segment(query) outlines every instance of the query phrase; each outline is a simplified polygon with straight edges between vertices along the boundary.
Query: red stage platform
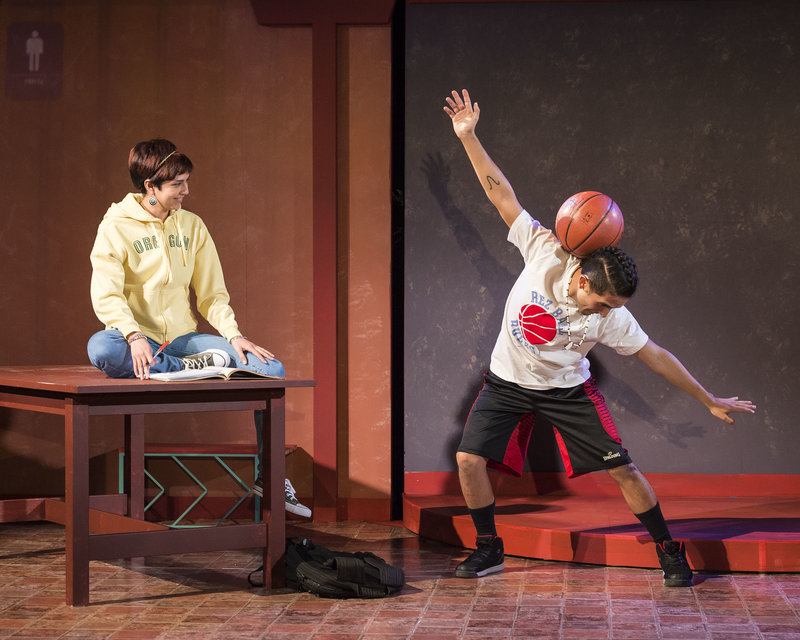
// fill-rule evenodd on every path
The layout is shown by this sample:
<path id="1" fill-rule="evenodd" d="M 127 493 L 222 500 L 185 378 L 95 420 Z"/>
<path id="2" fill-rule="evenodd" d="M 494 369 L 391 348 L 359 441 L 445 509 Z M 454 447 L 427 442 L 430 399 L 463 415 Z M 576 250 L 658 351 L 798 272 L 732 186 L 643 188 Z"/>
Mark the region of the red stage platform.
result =
<path id="1" fill-rule="evenodd" d="M 685 541 L 690 565 L 697 571 L 800 572 L 800 475 L 721 476 L 654 474 L 648 476 L 656 491 L 673 537 Z M 492 474 L 496 492 L 497 533 L 504 539 L 506 554 L 515 556 L 616 566 L 657 567 L 656 554 L 648 534 L 630 511 L 612 480 L 603 473 L 567 480 L 560 474 L 526 474 L 528 478 L 514 479 Z M 456 545 L 473 548 L 475 532 L 453 474 L 413 474 L 406 474 L 406 494 L 404 498 L 404 525 L 421 536 Z M 431 495 L 431 488 L 437 488 L 442 493 Z M 527 486 L 530 495 L 521 495 Z"/>

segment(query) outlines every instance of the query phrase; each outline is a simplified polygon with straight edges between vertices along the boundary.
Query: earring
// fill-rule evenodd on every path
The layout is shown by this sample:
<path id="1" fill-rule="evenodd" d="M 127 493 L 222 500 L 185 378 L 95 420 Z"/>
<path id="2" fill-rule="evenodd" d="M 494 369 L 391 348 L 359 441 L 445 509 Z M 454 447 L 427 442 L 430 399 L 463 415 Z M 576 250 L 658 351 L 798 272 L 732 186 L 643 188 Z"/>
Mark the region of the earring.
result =
<path id="1" fill-rule="evenodd" d="M 158 199 L 157 201 L 156 197 L 151 195 L 148 200 L 148 203 L 152 206 L 156 206 L 154 205 L 158 204 Z"/>

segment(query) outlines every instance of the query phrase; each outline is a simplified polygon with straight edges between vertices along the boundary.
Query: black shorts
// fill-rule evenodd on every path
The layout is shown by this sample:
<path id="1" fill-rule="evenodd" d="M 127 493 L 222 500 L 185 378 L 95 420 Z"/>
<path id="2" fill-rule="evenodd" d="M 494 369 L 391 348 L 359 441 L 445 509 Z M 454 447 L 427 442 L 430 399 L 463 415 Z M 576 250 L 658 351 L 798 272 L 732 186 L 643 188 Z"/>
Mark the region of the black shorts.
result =
<path id="1" fill-rule="evenodd" d="M 551 422 L 567 474 L 571 477 L 595 471 L 610 469 L 632 463 L 627 451 L 622 445 L 614 421 L 592 379 L 577 387 L 532 390 L 504 380 L 488 371 L 484 377 L 484 385 L 470 412 L 458 451 L 475 454 L 488 459 L 488 466 L 512 475 L 521 476 L 535 415 L 539 415 Z"/>

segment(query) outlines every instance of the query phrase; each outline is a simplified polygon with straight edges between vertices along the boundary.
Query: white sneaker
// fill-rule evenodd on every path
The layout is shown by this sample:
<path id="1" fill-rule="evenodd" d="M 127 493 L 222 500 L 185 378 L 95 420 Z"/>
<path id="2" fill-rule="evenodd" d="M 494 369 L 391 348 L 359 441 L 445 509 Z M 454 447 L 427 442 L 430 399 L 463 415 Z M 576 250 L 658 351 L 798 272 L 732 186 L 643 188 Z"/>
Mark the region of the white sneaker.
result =
<path id="1" fill-rule="evenodd" d="M 184 365 L 184 369 L 200 369 L 211 366 L 224 367 L 228 367 L 231 361 L 230 356 L 224 351 L 212 348 L 199 353 L 187 356 L 181 359 Z"/>
<path id="2" fill-rule="evenodd" d="M 312 513 L 310 509 L 299 502 L 296 497 L 294 488 L 288 478 L 285 481 L 285 510 L 296 515 L 308 518 Z"/>

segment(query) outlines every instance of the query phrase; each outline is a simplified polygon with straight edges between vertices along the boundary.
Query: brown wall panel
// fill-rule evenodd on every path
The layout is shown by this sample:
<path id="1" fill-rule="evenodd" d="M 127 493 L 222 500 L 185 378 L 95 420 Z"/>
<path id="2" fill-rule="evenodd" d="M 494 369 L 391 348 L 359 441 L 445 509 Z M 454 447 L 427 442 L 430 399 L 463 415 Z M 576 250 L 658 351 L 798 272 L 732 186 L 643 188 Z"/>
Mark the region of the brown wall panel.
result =
<path id="1" fill-rule="evenodd" d="M 286 364 L 288 376 L 313 377 L 311 29 L 259 27 L 248 0 L 120 1 L 84 0 L 72 2 L 0 3 L 0 30 L 30 20 L 57 23 L 63 28 L 62 89 L 58 98 L 21 100 L 9 95 L 0 96 L 0 166 L 5 204 L 0 220 L 3 238 L 0 254 L 0 302 L 4 308 L 0 347 L 0 364 L 87 364 L 85 342 L 100 326 L 92 311 L 88 291 L 90 274 L 89 253 L 98 224 L 110 202 L 119 201 L 130 188 L 126 165 L 129 148 L 140 140 L 158 136 L 173 140 L 195 165 L 186 206 L 205 220 L 217 243 L 237 319 L 247 336 L 273 351 Z M 0 494 L 61 491 L 63 459 L 59 419 L 49 416 L 31 416 L 0 409 Z M 366 191 L 356 188 L 359 211 L 380 213 L 364 231 L 388 239 L 388 172 L 388 125 L 370 117 L 350 124 L 355 142 L 370 138 L 369 157 L 359 164 L 357 180 L 371 185 Z M 254 438 L 249 414 L 211 414 L 147 418 L 149 441 L 249 442 Z M 311 495 L 309 454 L 313 454 L 313 390 L 291 390 L 287 401 L 287 440 L 300 446 L 299 464 L 288 463 L 300 496 Z M 365 28 L 353 53 L 354 77 L 367 85 L 358 94 L 388 93 L 389 27 Z M 375 426 L 370 416 L 371 434 L 361 475 L 380 476 L 388 451 L 388 424 Z M 122 443 L 121 425 L 111 419 L 93 421 L 92 454 L 105 457 Z M 378 347 L 364 347 L 384 378 L 388 375 L 388 298 L 381 292 L 383 330 L 369 337 Z M 374 266 L 374 254 L 349 256 L 356 269 Z M 389 267 L 387 252 L 375 275 L 379 291 Z M 1 47 L 0 64 L 6 69 L 6 47 Z M 385 481 L 377 482 L 381 492 L 389 494 Z M 379 67 L 377 78 L 368 64 Z"/>
<path id="2" fill-rule="evenodd" d="M 346 217 L 348 230 L 346 255 L 342 256 L 346 263 L 348 298 L 347 323 L 347 350 L 348 372 L 346 403 L 348 410 L 346 463 L 340 471 L 340 483 L 350 481 L 339 493 L 351 498 L 388 496 L 390 492 L 390 454 L 389 439 L 391 414 L 390 345 L 390 269 L 391 213 L 388 195 L 390 191 L 390 28 L 386 27 L 348 27 L 340 31 L 340 135 L 340 214 Z"/>

